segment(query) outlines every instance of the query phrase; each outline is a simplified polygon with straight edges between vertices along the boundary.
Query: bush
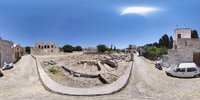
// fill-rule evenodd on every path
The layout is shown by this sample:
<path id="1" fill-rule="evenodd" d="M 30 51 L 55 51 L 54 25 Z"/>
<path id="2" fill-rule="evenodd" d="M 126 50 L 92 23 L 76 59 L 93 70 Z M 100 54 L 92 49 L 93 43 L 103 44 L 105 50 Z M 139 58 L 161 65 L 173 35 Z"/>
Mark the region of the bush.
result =
<path id="1" fill-rule="evenodd" d="M 52 68 L 49 69 L 50 72 L 52 72 L 52 74 L 58 73 L 58 70 L 57 70 L 52 67 Z"/>
<path id="2" fill-rule="evenodd" d="M 70 45 L 66 45 L 62 47 L 62 50 L 65 52 L 70 52 L 74 51 L 74 47 L 73 47 Z"/>
<path id="3" fill-rule="evenodd" d="M 25 52 L 28 52 L 26 53 L 30 54 L 30 47 L 28 46 L 25 47 Z"/>
<path id="4" fill-rule="evenodd" d="M 108 50 L 108 49 L 105 45 L 101 45 L 101 44 L 97 46 L 98 50 L 98 52 L 104 52 Z"/>
<path id="5" fill-rule="evenodd" d="M 82 51 L 82 47 L 81 46 L 77 46 L 75 47 L 76 51 Z"/>

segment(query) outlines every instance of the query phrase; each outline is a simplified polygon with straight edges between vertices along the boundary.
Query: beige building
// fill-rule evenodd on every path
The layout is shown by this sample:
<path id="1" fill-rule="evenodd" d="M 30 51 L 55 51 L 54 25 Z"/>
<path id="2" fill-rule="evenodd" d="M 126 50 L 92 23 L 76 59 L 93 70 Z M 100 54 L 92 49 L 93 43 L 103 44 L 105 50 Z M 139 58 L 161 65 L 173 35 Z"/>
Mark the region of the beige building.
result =
<path id="1" fill-rule="evenodd" d="M 98 52 L 98 48 L 96 47 L 88 47 L 87 52 L 95 52 L 93 53 Z"/>
<path id="2" fill-rule="evenodd" d="M 21 59 L 21 55 L 22 57 L 25 53 L 25 49 L 24 48 L 19 45 L 21 44 L 14 44 L 13 47 L 13 59 L 14 61 L 12 62 L 16 62 L 20 57 Z"/>
<path id="3" fill-rule="evenodd" d="M 174 46 L 173 48 L 168 50 L 168 55 L 162 55 L 162 64 L 165 66 L 169 67 L 173 65 L 176 65 L 183 62 L 194 62 L 198 65 L 200 66 L 200 39 L 197 39 L 191 38 L 191 29 L 189 28 L 183 28 L 179 29 L 176 29 L 174 32 Z"/>
<path id="4" fill-rule="evenodd" d="M 57 43 L 49 43 L 49 40 L 48 43 L 41 42 L 37 42 L 35 43 L 33 48 L 31 48 L 31 54 L 36 55 L 46 55 L 59 54 L 59 48 Z"/>
<path id="5" fill-rule="evenodd" d="M 137 48 L 136 45 L 129 44 L 129 48 L 128 46 L 127 51 L 129 53 L 133 52 L 137 52 Z"/>
<path id="6" fill-rule="evenodd" d="M 180 29 L 175 29 L 174 32 L 174 40 L 173 43 L 175 49 L 177 45 L 177 40 L 180 38 L 191 38 L 191 29 L 189 28 L 178 28 Z"/>
<path id="7" fill-rule="evenodd" d="M 4 62 L 9 63 L 13 63 L 13 42 L 5 40 L 2 40 L 2 38 L 0 38 L 0 66 L 2 67 L 4 64 Z"/>

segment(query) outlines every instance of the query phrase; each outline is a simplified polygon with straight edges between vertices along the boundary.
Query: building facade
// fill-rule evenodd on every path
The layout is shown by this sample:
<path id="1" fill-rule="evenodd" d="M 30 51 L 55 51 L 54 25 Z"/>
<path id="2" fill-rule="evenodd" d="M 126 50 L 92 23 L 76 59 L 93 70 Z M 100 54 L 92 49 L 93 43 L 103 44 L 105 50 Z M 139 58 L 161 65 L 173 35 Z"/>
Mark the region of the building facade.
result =
<path id="1" fill-rule="evenodd" d="M 4 64 L 4 62 L 9 63 L 13 63 L 13 42 L 5 40 L 2 40 L 2 38 L 0 38 L 0 66 L 2 67 Z"/>
<path id="2" fill-rule="evenodd" d="M 98 52 L 98 48 L 96 47 L 88 47 L 87 52 L 91 52 L 96 53 Z"/>
<path id="3" fill-rule="evenodd" d="M 191 38 L 191 29 L 189 28 L 183 28 L 179 29 L 176 29 L 174 32 L 174 43 L 173 41 L 174 45 L 173 48 L 168 50 L 168 55 L 162 55 L 162 63 L 163 65 L 168 67 L 179 64 L 179 63 L 186 62 L 194 62 L 198 65 L 200 66 L 200 39 L 197 39 Z"/>
<path id="4" fill-rule="evenodd" d="M 59 54 L 59 48 L 57 43 L 49 43 L 49 40 L 48 43 L 41 42 L 37 42 L 35 43 L 33 48 L 31 48 L 31 54 L 36 55 L 48 55 Z"/>
<path id="5" fill-rule="evenodd" d="M 20 44 L 14 44 L 13 47 L 13 59 L 14 61 L 12 62 L 16 62 L 17 60 L 21 58 L 21 55 L 22 57 L 25 53 L 25 51 L 24 47 L 21 47 Z"/>
<path id="6" fill-rule="evenodd" d="M 135 52 L 133 53 L 137 52 L 137 46 L 135 45 L 129 44 L 129 48 L 128 46 L 127 51 L 128 53 Z"/>

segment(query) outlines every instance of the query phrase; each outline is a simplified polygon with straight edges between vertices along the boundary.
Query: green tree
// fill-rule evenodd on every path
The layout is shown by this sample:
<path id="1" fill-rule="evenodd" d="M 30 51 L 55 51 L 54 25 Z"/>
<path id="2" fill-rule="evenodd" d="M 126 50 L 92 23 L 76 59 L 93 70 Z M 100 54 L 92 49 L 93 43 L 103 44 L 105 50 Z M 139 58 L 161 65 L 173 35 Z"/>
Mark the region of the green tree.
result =
<path id="1" fill-rule="evenodd" d="M 82 51 L 82 47 L 81 46 L 77 46 L 75 47 L 76 51 Z"/>
<path id="2" fill-rule="evenodd" d="M 65 52 L 70 52 L 74 51 L 74 47 L 70 45 L 66 45 L 62 47 L 62 50 Z"/>
<path id="3" fill-rule="evenodd" d="M 59 47 L 59 50 L 62 51 L 62 47 Z"/>
<path id="4" fill-rule="evenodd" d="M 25 52 L 29 54 L 30 54 L 30 46 L 26 46 L 25 48 Z"/>
<path id="5" fill-rule="evenodd" d="M 157 48 L 159 47 L 159 44 L 156 42 L 154 42 L 153 45 L 154 46 Z"/>
<path id="6" fill-rule="evenodd" d="M 196 30 L 191 30 L 191 38 L 198 38 L 196 39 L 200 38 L 198 36 L 198 34 Z"/>
<path id="7" fill-rule="evenodd" d="M 98 52 L 104 52 L 108 50 L 106 46 L 102 44 L 101 44 L 97 46 L 98 50 Z"/>
<path id="8" fill-rule="evenodd" d="M 121 52 L 125 53 L 125 49 L 122 49 Z"/>
<path id="9" fill-rule="evenodd" d="M 138 52 L 140 52 L 140 50 L 141 46 L 138 46 L 137 49 Z"/>
<path id="10" fill-rule="evenodd" d="M 114 51 L 116 51 L 116 46 L 114 46 Z"/>
<path id="11" fill-rule="evenodd" d="M 148 52 L 151 56 L 150 52 L 151 53 L 152 50 L 155 54 L 157 49 L 153 46 L 150 46 L 148 50 Z"/>
<path id="12" fill-rule="evenodd" d="M 172 49 L 173 47 L 173 40 L 172 36 L 170 36 L 169 49 Z"/>
<path id="13" fill-rule="evenodd" d="M 152 51 L 149 53 L 152 57 L 155 52 L 153 51 Z"/>
<path id="14" fill-rule="evenodd" d="M 161 37 L 159 40 L 159 47 L 162 47 L 163 46 L 163 42 Z"/>

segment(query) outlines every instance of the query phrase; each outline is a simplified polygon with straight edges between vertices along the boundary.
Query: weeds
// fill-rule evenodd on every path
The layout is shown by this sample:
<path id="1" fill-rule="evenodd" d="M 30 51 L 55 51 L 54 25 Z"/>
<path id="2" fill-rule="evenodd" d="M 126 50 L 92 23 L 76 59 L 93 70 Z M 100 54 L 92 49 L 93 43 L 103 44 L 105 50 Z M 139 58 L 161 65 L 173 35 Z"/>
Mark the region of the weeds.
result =
<path id="1" fill-rule="evenodd" d="M 50 72 L 52 72 L 52 74 L 58 73 L 58 69 L 57 71 L 56 69 L 52 67 L 52 68 L 49 69 Z"/>

